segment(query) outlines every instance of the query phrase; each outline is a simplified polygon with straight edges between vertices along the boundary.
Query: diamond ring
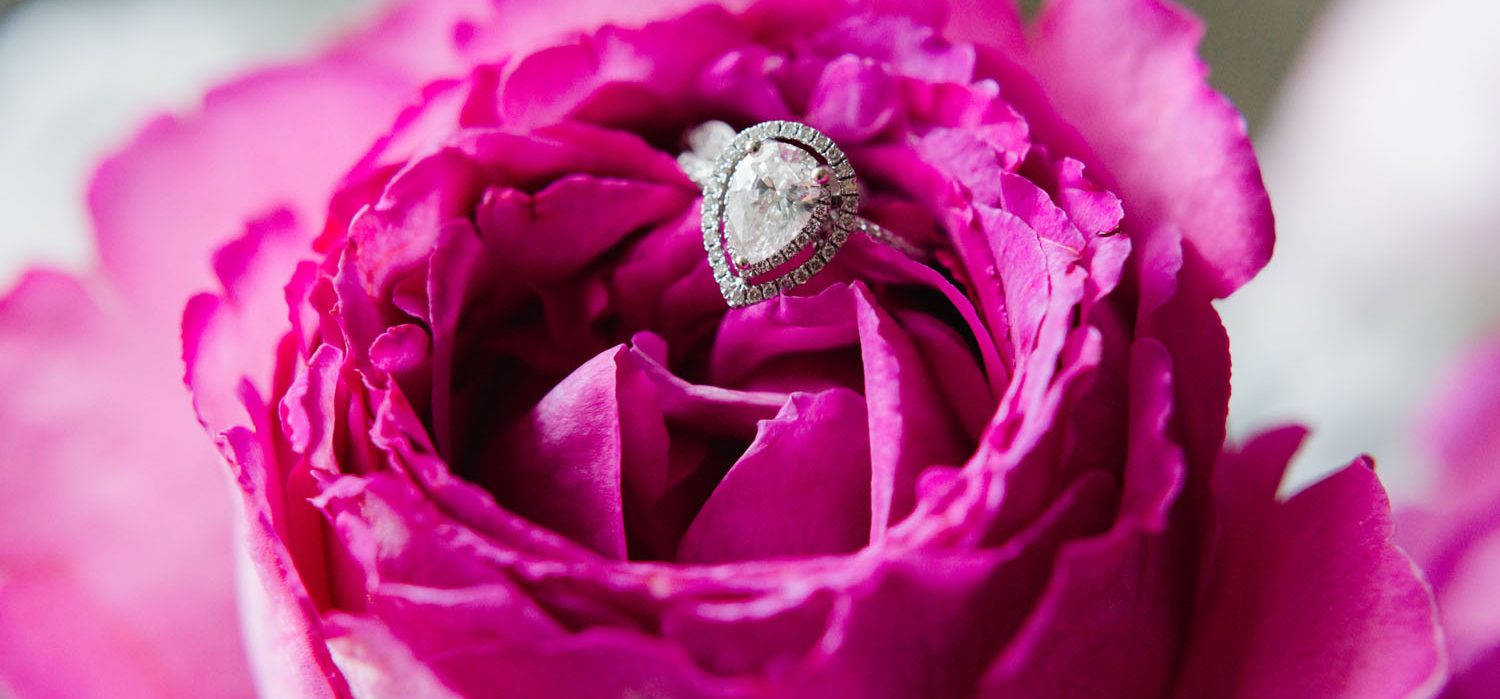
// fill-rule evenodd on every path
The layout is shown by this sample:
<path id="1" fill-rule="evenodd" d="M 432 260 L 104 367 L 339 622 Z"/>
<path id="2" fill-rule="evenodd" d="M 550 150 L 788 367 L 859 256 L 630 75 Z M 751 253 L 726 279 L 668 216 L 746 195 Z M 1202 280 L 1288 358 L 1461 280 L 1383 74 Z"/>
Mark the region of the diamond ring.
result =
<path id="1" fill-rule="evenodd" d="M 852 233 L 862 233 L 921 260 L 923 251 L 888 230 L 857 216 L 859 192 L 853 169 L 841 149 L 824 134 L 804 124 L 787 121 L 765 121 L 738 133 L 725 122 L 709 121 L 688 133 L 688 150 L 677 158 L 684 171 L 703 188 L 702 231 L 710 265 L 723 295 L 730 307 L 743 307 L 771 299 L 802 284 L 824 268 Z"/>

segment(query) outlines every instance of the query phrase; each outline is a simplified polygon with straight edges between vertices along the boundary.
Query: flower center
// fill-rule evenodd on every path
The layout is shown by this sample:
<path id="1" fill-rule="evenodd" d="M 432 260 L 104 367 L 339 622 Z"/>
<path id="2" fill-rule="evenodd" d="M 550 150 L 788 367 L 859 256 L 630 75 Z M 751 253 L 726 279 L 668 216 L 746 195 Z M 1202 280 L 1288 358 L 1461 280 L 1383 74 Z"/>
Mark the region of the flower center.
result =
<path id="1" fill-rule="evenodd" d="M 743 256 L 750 265 L 770 258 L 797 237 L 810 220 L 821 191 L 817 178 L 818 162 L 810 153 L 796 146 L 778 141 L 766 141 L 754 152 L 740 160 L 728 182 L 725 204 L 727 241 L 734 255 Z"/>

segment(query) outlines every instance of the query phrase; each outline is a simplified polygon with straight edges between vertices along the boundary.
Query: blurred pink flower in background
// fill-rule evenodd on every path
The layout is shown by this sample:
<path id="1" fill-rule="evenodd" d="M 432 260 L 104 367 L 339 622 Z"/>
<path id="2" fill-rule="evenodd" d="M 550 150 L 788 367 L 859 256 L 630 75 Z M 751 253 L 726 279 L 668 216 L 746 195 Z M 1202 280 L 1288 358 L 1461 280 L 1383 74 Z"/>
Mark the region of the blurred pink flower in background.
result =
<path id="1" fill-rule="evenodd" d="M 1231 435 L 1241 435 L 1287 420 L 1314 426 L 1307 449 L 1293 468 L 1293 486 L 1312 481 L 1335 459 L 1363 449 L 1377 457 L 1383 478 L 1398 502 L 1420 499 L 1431 478 L 1420 438 L 1407 427 L 1419 419 L 1426 395 L 1469 345 L 1500 326 L 1500 145 L 1500 84 L 1494 79 L 1500 59 L 1494 28 L 1500 25 L 1500 3 L 1483 0 L 1338 0 L 1328 7 L 1287 79 L 1257 141 L 1278 221 L 1278 255 L 1254 283 L 1221 305 L 1236 353 Z"/>
<path id="2" fill-rule="evenodd" d="M 1454 678 L 1443 699 L 1478 699 L 1494 696 L 1500 685 L 1500 554 L 1500 337 L 1470 351 L 1452 370 L 1426 407 L 1423 431 L 1428 449 L 1424 455 L 1435 468 L 1435 486 L 1422 504 L 1403 512 L 1399 522 L 1399 538 L 1426 572 L 1434 588 L 1450 648 Z"/>
<path id="3" fill-rule="evenodd" d="M 1283 502 L 1274 495 L 1301 432 L 1282 429 L 1221 454 L 1229 377 L 1226 343 L 1211 304 L 1254 276 L 1270 252 L 1270 222 L 1254 159 L 1234 110 L 1203 84 L 1195 24 L 1171 7 L 1147 0 L 1056 2 L 1028 34 L 1007 11 L 956 17 L 954 44 L 934 34 L 923 11 L 770 1 L 743 18 L 708 9 L 638 30 L 676 6 L 574 2 L 569 11 L 478 2 L 412 3 L 310 63 L 258 73 L 214 91 L 196 116 L 156 121 L 99 171 L 90 199 L 102 266 L 83 278 L 32 272 L 0 308 L 0 684 L 24 696 L 246 696 L 254 692 L 231 614 L 229 503 L 210 442 L 189 412 L 177 346 L 182 309 L 195 291 L 182 333 L 194 408 L 232 466 L 239 519 L 241 609 L 254 676 L 264 696 L 622 696 L 948 696 L 1420 696 L 1436 689 L 1444 669 L 1427 588 L 1389 537 L 1388 502 L 1366 458 Z M 741 122 L 787 116 L 812 122 L 843 143 L 876 192 L 866 213 L 914 235 L 951 235 L 950 280 L 880 249 L 854 245 L 809 293 L 726 316 L 703 263 L 691 189 L 664 154 L 691 122 L 726 116 Z"/>

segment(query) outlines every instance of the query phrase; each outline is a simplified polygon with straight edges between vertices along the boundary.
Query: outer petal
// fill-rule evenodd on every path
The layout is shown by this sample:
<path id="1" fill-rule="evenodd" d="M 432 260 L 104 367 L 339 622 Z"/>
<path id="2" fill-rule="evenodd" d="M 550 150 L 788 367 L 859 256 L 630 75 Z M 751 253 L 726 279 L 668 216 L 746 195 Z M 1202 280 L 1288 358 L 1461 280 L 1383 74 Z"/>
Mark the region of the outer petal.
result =
<path id="1" fill-rule="evenodd" d="M 215 454 L 193 418 L 170 355 L 151 353 L 126 325 L 106 317 L 74 279 L 34 272 L 0 306 L 0 684 L 24 696 L 245 697 L 253 694 L 236 623 L 232 570 L 229 497 Z"/>
<path id="2" fill-rule="evenodd" d="M 1233 106 L 1206 84 L 1206 68 L 1195 52 L 1203 31 L 1199 21 L 1164 0 L 1056 0 L 1038 18 L 1029 63 L 1055 107 L 1096 154 L 1124 200 L 1128 227 L 1133 235 L 1151 237 L 1165 225 L 1180 228 L 1188 256 L 1187 273 L 1217 297 L 1224 298 L 1255 275 L 1270 259 L 1274 238 L 1272 213 L 1243 120 Z"/>
<path id="3" fill-rule="evenodd" d="M 1407 556 L 1390 542 L 1389 504 L 1366 457 L 1282 503 L 1274 498 L 1286 464 L 1304 435 L 1300 429 L 1286 429 L 1259 437 L 1236 454 L 1226 454 L 1214 473 L 1213 492 L 1218 520 L 1210 550 L 1179 697 L 1401 697 L 1429 695 L 1444 679 L 1446 662 L 1432 598 L 1424 580 Z"/>
<path id="4" fill-rule="evenodd" d="M 389 124 L 408 96 L 407 85 L 365 68 L 330 63 L 265 71 L 213 91 L 205 99 L 201 113 L 185 118 L 162 117 L 147 126 L 121 153 L 106 161 L 94 176 L 89 199 L 105 273 L 164 343 L 173 339 L 184 299 L 212 285 L 211 255 L 220 242 L 239 234 L 245 221 L 284 207 L 300 221 L 321 221 L 333 183 Z"/>

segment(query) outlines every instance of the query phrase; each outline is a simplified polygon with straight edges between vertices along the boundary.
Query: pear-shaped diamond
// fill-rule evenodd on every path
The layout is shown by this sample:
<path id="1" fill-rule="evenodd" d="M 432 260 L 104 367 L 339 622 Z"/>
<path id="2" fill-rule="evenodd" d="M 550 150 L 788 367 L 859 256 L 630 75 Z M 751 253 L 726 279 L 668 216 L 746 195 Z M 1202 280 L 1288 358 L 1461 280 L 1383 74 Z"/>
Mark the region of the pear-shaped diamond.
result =
<path id="1" fill-rule="evenodd" d="M 739 161 L 728 181 L 725 200 L 725 235 L 732 253 L 752 265 L 767 260 L 796 238 L 812 218 L 814 208 L 821 195 L 822 187 L 817 181 L 819 164 L 812 154 L 792 144 L 769 140 Z"/>

